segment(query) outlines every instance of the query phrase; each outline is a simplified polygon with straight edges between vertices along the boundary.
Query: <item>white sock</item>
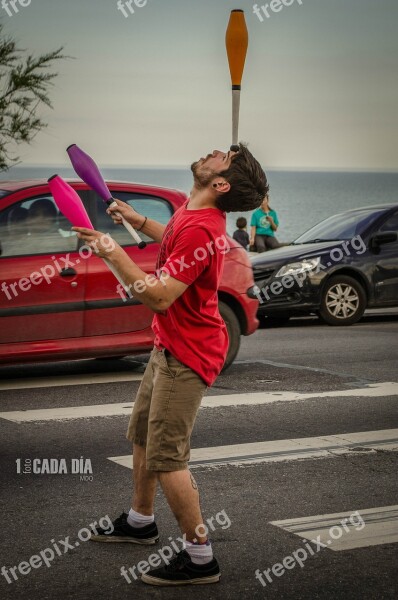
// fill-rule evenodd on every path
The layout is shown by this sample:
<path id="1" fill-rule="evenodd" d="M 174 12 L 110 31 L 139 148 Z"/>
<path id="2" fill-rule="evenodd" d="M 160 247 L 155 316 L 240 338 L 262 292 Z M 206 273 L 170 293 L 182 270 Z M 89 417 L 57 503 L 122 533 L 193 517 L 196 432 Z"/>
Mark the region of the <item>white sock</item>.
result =
<path id="1" fill-rule="evenodd" d="M 137 528 L 141 528 L 153 522 L 154 522 L 154 515 L 147 516 L 139 513 L 135 511 L 131 508 L 128 514 L 127 521 L 130 526 Z"/>
<path id="2" fill-rule="evenodd" d="M 190 556 L 192 562 L 196 564 L 205 564 L 210 562 L 213 558 L 213 554 L 212 547 L 210 541 L 207 541 L 206 544 L 195 544 L 186 540 L 185 544 L 185 548 Z"/>

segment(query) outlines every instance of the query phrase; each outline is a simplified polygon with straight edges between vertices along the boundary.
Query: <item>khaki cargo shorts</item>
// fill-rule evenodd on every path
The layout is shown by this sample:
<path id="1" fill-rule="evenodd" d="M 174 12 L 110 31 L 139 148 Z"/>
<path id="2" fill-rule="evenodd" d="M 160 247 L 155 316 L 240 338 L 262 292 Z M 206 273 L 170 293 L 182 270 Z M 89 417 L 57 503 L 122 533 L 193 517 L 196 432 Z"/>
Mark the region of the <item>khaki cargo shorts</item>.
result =
<path id="1" fill-rule="evenodd" d="M 132 442 L 146 448 L 147 469 L 153 471 L 174 471 L 187 469 L 190 456 L 190 438 L 200 404 L 207 385 L 196 373 L 173 357 L 167 350 L 160 351 L 155 347 L 152 352 L 136 397 L 127 432 L 127 438 Z"/>

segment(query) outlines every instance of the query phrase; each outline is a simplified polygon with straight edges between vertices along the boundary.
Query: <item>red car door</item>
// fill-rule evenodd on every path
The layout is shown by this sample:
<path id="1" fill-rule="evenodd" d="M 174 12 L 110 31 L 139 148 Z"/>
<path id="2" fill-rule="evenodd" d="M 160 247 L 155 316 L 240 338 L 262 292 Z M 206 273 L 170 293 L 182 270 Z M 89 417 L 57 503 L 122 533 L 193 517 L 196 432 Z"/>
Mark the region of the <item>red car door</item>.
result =
<path id="1" fill-rule="evenodd" d="M 48 188 L 41 186 L 11 195 L 3 200 L 0 215 L 0 241 L 1 245 L 0 266 L 0 345 L 5 344 L 11 355 L 13 351 L 12 344 L 24 343 L 27 352 L 32 349 L 26 344 L 40 342 L 41 349 L 45 349 L 47 341 L 79 337 L 83 334 L 83 323 L 86 267 L 87 261 L 77 250 L 77 238 L 70 230 L 72 224 L 59 214 Z"/>
<path id="2" fill-rule="evenodd" d="M 150 329 L 153 317 L 152 311 L 134 299 L 126 301 L 118 282 L 102 260 L 97 257 L 92 257 L 88 262 L 86 298 L 87 309 L 85 314 L 84 331 L 84 336 L 97 336 L 111 334 L 121 334 L 131 332 L 141 332 L 146 329 Z M 143 235 L 143 240 L 147 242 L 146 248 L 142 250 L 138 249 L 136 243 L 124 227 L 113 223 L 112 219 L 106 213 L 106 206 L 103 201 L 97 198 L 94 220 L 96 229 L 110 235 L 146 273 L 154 273 L 159 245 Z M 138 212 L 165 224 L 167 223 L 174 211 L 173 205 L 166 199 L 148 192 L 142 193 L 134 190 L 134 186 L 130 186 L 132 191 L 126 191 L 125 186 L 123 191 L 116 188 L 111 188 L 112 195 L 132 205 Z"/>

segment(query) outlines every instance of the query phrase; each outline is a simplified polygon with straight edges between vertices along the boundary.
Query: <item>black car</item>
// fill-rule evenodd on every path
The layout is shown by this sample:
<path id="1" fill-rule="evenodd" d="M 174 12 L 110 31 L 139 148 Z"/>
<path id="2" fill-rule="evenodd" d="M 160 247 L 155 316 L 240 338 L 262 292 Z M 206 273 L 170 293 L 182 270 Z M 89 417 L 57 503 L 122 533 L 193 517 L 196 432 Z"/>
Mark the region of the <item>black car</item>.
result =
<path id="1" fill-rule="evenodd" d="M 260 320 L 266 317 L 281 323 L 292 316 L 316 314 L 329 325 L 351 325 L 361 318 L 366 308 L 398 307 L 398 204 L 385 205 L 359 208 L 335 215 L 317 224 L 289 245 L 260 254 L 252 258 L 255 286 L 248 291 L 249 297 L 257 297 L 260 302 L 258 314 Z"/>

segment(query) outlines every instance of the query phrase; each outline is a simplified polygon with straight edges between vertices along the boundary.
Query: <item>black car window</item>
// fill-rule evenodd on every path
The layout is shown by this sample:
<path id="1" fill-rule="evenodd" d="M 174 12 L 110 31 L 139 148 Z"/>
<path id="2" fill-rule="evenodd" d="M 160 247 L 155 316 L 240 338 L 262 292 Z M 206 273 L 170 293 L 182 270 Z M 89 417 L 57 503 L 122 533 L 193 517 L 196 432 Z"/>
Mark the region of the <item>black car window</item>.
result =
<path id="1" fill-rule="evenodd" d="M 161 223 L 166 224 L 170 219 L 173 213 L 173 209 L 169 202 L 161 198 L 152 196 L 134 193 L 111 190 L 112 196 L 117 198 L 131 205 L 137 212 Z M 115 224 L 111 218 L 106 212 L 107 206 L 102 200 L 98 199 L 97 212 L 97 229 L 105 233 L 109 233 L 114 240 L 122 246 L 127 246 L 136 245 L 135 241 L 124 226 Z M 147 242 L 151 242 L 152 240 L 140 232 L 140 237 Z"/>
<path id="2" fill-rule="evenodd" d="M 388 218 L 384 224 L 380 227 L 380 231 L 391 231 L 398 232 L 398 212 L 396 212 Z"/>
<path id="3" fill-rule="evenodd" d="M 77 247 L 77 238 L 75 233 L 71 231 L 72 224 L 60 214 L 51 196 L 45 195 L 29 199 L 12 205 L 0 212 L 0 232 L 1 258 L 15 256 L 45 254 L 75 251 Z"/>
<path id="4" fill-rule="evenodd" d="M 357 211 L 338 214 L 328 218 L 319 223 L 295 240 L 295 244 L 309 243 L 314 241 L 343 240 L 349 240 L 358 235 L 362 235 L 368 228 L 385 210 L 366 209 L 366 210 Z"/>

